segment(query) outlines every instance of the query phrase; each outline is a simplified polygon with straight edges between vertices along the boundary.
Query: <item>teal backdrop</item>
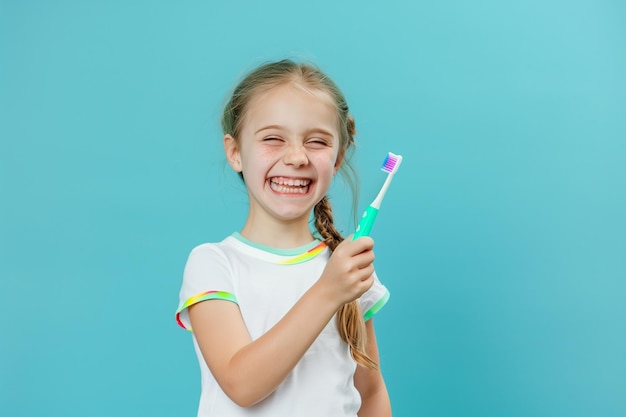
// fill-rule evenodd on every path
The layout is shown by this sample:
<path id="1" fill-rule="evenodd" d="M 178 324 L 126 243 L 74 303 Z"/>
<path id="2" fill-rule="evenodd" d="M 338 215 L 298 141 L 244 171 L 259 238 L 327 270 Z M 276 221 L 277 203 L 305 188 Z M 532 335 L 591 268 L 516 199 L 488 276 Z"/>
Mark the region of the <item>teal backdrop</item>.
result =
<path id="1" fill-rule="evenodd" d="M 242 185 L 224 162 L 219 125 L 220 104 L 239 76 L 260 62 L 287 57 L 314 61 L 342 86 L 357 122 L 359 147 L 353 161 L 362 178 L 359 212 L 371 201 L 385 177 L 378 168 L 388 151 L 402 154 L 405 160 L 388 193 L 374 229 L 377 271 L 393 295 L 375 319 L 384 372 L 396 416 L 511 416 L 626 417 L 626 3 L 617 0 L 439 1 L 197 1 L 21 1 L 1 0 L 0 6 L 0 415 L 4 417 L 59 416 L 195 416 L 199 392 L 199 373 L 189 334 L 176 327 L 174 317 L 185 259 L 193 246 L 225 237 L 242 226 L 248 202 Z M 339 225 L 346 234 L 353 230 L 347 186 L 339 182 L 332 187 Z"/>

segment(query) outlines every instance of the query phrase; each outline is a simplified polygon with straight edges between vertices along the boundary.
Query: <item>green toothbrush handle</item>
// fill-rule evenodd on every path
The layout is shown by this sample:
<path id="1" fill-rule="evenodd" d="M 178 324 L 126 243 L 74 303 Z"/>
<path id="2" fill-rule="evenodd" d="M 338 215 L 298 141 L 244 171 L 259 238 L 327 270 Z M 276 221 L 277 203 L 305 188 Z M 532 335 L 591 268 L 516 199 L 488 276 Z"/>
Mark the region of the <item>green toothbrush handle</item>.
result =
<path id="1" fill-rule="evenodd" d="M 376 208 L 369 205 L 363 214 L 361 219 L 353 236 L 353 240 L 354 240 L 362 236 L 369 236 L 374 222 L 379 211 L 380 210 Z"/>

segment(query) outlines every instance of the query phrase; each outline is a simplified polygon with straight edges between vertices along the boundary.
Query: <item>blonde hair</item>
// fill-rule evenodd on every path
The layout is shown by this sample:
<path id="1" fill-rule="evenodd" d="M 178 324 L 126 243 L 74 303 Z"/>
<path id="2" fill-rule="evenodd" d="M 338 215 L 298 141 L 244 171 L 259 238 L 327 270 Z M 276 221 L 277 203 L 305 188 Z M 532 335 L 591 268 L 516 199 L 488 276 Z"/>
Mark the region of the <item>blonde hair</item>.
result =
<path id="1" fill-rule="evenodd" d="M 224 107 L 221 123 L 224 134 L 229 134 L 238 142 L 249 104 L 254 97 L 278 86 L 291 83 L 304 88 L 313 94 L 326 93 L 331 99 L 337 111 L 339 134 L 339 158 L 343 158 L 341 171 L 352 190 L 354 207 L 358 198 L 358 191 L 355 172 L 349 163 L 349 157 L 355 146 L 354 137 L 356 133 L 354 118 L 349 114 L 349 109 L 344 96 L 336 84 L 320 70 L 313 65 L 294 62 L 290 60 L 281 61 L 264 64 L 251 72 L 236 86 L 229 100 Z M 370 369 L 376 369 L 377 365 L 366 353 L 366 334 L 365 323 L 357 300 L 340 307 L 337 313 L 337 326 L 342 339 L 349 345 L 351 354 L 356 362 Z M 343 239 L 334 224 L 332 208 L 326 195 L 315 206 L 313 211 L 315 227 L 331 251 L 335 249 Z"/>

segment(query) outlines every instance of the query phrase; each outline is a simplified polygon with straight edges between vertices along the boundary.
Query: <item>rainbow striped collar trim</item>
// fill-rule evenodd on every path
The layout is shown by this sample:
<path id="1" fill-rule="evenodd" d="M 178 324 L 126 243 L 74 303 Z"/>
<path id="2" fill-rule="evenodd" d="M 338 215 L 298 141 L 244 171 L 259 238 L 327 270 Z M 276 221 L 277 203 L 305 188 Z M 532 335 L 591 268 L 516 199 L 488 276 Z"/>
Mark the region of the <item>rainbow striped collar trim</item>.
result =
<path id="1" fill-rule="evenodd" d="M 319 244 L 310 249 L 304 253 L 294 257 L 277 263 L 283 265 L 292 265 L 302 263 L 307 261 L 315 257 L 321 253 L 327 246 L 324 241 L 319 243 Z"/>
<path id="2" fill-rule="evenodd" d="M 277 265 L 293 265 L 306 262 L 314 258 L 325 250 L 327 246 L 324 241 L 316 240 L 306 245 L 297 248 L 283 249 L 279 249 L 256 243 L 247 239 L 237 232 L 235 232 L 230 237 L 237 246 L 246 253 Z"/>

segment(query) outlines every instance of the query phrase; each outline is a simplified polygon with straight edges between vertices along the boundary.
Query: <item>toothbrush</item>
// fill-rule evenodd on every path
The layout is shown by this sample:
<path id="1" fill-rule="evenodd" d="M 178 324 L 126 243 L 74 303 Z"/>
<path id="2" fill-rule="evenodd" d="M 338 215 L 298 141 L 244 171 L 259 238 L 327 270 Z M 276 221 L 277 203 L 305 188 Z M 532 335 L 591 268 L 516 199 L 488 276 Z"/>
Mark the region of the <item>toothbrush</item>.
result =
<path id="1" fill-rule="evenodd" d="M 381 170 L 388 173 L 387 177 L 382 187 L 377 196 L 374 200 L 364 212 L 355 232 L 352 239 L 354 240 L 362 236 L 369 236 L 372 227 L 380 208 L 381 203 L 394 175 L 397 171 L 402 161 L 402 156 L 389 152 L 382 165 Z"/>

